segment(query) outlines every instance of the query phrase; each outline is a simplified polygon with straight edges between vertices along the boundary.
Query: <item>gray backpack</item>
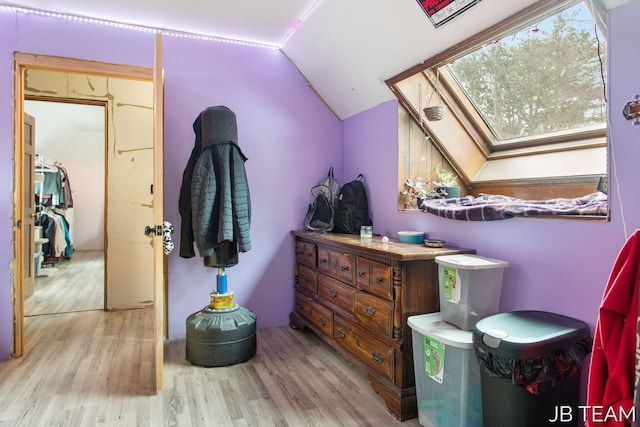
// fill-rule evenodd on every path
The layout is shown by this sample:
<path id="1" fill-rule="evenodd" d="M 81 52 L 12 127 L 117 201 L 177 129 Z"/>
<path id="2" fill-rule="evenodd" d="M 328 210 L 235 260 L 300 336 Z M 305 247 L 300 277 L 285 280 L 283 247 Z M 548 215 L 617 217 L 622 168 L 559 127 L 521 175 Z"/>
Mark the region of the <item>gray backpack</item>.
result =
<path id="1" fill-rule="evenodd" d="M 304 220 L 304 224 L 307 229 L 314 231 L 328 232 L 333 230 L 334 226 L 336 206 L 338 195 L 340 191 L 340 186 L 339 181 L 333 176 L 333 167 L 330 167 L 327 177 L 322 180 L 310 190 L 314 201 L 309 205 L 307 213 Z"/>

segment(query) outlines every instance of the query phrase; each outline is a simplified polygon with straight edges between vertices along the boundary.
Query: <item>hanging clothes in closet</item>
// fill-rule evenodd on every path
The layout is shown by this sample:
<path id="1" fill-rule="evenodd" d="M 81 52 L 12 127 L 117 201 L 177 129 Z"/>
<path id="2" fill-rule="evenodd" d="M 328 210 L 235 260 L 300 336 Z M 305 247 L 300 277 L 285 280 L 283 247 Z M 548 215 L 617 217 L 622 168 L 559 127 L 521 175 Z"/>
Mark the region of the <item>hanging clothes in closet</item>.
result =
<path id="1" fill-rule="evenodd" d="M 40 213 L 39 223 L 43 228 L 43 237 L 49 239 L 48 243 L 43 244 L 43 251 L 45 258 L 45 262 L 61 258 L 70 259 L 72 254 L 72 247 L 69 232 L 69 227 L 65 217 L 52 211 L 48 207 Z"/>
<path id="2" fill-rule="evenodd" d="M 54 262 L 62 258 L 70 259 L 73 251 L 73 242 L 72 233 L 73 227 L 72 218 L 73 200 L 69 176 L 67 171 L 61 163 L 52 161 L 41 155 L 36 155 L 35 169 L 37 178 L 36 183 L 36 225 L 42 226 L 42 235 L 49 240 L 43 247 L 45 262 Z"/>
<path id="3" fill-rule="evenodd" d="M 67 170 L 58 162 L 54 162 L 41 155 L 36 155 L 35 169 L 36 173 L 42 173 L 44 176 L 44 181 L 42 184 L 41 191 L 36 191 L 36 194 L 39 198 L 38 202 L 43 206 L 57 207 L 61 209 L 67 209 L 73 207 L 73 200 L 69 176 Z"/>

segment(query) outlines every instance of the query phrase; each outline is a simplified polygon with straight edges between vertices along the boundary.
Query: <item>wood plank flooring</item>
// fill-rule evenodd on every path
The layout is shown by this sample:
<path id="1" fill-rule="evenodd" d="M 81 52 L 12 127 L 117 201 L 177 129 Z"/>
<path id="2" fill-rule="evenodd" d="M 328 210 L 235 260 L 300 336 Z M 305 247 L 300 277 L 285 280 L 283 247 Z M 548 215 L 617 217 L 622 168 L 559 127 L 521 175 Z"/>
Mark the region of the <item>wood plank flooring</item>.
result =
<path id="1" fill-rule="evenodd" d="M 0 362 L 0 427 L 29 426 L 178 426 L 252 427 L 257 426 L 291 427 L 312 426 L 322 427 L 343 426 L 385 427 L 390 426 L 420 426 L 417 419 L 400 422 L 388 413 L 383 400 L 371 389 L 365 376 L 312 333 L 294 330 L 286 326 L 257 330 L 257 355 L 247 362 L 227 367 L 205 368 L 191 365 L 185 358 L 185 340 L 176 339 L 165 342 L 164 390 L 154 395 L 150 386 L 153 381 L 152 350 L 152 308 L 108 312 L 96 310 L 37 315 L 25 317 L 25 357 Z M 49 299 L 48 306 L 59 304 Z"/>
<path id="2" fill-rule="evenodd" d="M 41 272 L 51 275 L 37 277 L 34 282 L 34 294 L 25 300 L 24 311 L 26 316 L 103 309 L 104 305 L 104 251 L 74 251 L 69 260 L 63 259 L 50 267 L 42 268 Z"/>

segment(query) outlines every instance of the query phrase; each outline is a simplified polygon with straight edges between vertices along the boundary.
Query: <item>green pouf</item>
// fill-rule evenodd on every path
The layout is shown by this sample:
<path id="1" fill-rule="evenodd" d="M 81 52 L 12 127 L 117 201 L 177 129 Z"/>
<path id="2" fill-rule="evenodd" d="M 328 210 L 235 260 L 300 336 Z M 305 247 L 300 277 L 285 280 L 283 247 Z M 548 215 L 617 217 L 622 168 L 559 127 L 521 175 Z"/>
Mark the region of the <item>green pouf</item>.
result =
<path id="1" fill-rule="evenodd" d="M 207 307 L 189 316 L 186 322 L 186 359 L 193 364 L 208 367 L 215 367 L 232 365 L 248 360 L 256 354 L 256 315 L 251 311 L 236 304 L 233 308 L 218 310 Z"/>

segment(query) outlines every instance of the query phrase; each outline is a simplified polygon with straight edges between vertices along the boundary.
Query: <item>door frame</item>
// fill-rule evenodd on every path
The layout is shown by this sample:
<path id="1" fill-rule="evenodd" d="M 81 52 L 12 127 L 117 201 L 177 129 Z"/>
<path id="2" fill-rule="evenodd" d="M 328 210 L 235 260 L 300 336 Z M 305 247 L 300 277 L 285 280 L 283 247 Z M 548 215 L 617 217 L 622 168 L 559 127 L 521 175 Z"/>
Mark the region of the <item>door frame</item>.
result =
<path id="1" fill-rule="evenodd" d="M 17 298 L 23 295 L 24 285 L 23 275 L 24 261 L 24 239 L 22 235 L 21 220 L 24 209 L 24 149 L 23 145 L 24 137 L 24 78 L 26 70 L 37 69 L 41 70 L 96 75 L 135 80 L 153 81 L 156 76 L 152 68 L 105 63 L 94 61 L 16 52 L 14 56 L 14 175 L 13 202 L 13 244 L 14 256 L 12 264 L 13 274 L 12 280 L 13 292 L 13 338 L 12 357 L 21 357 L 24 353 L 24 303 L 23 298 Z M 154 306 L 154 319 L 161 325 L 165 325 L 166 321 L 164 310 L 166 293 L 161 290 L 155 292 L 156 300 Z M 154 123 L 154 128 L 157 132 L 162 129 L 162 123 Z M 162 335 L 160 343 L 156 342 L 155 349 L 162 348 Z M 159 385 L 156 377 L 156 388 L 161 387 L 162 380 L 160 376 Z M 156 355 L 155 360 L 162 360 L 162 355 Z M 162 176 L 162 170 L 156 172 L 156 176 Z M 162 366 L 156 366 L 156 370 L 162 370 Z M 161 115 L 155 119 L 163 120 Z M 163 167 L 161 163 L 155 166 Z"/>
<path id="2" fill-rule="evenodd" d="M 153 177 L 154 189 L 154 195 L 152 204 L 154 225 L 164 225 L 164 170 L 163 166 L 164 158 L 164 85 L 163 54 L 163 41 L 162 34 L 158 32 L 155 37 L 153 79 L 154 91 L 153 107 L 154 115 L 153 125 L 154 129 Z M 162 390 L 163 385 L 164 339 L 168 330 L 166 309 L 167 287 L 167 279 L 166 268 L 168 264 L 166 255 L 163 248 L 163 237 L 156 235 L 153 242 L 154 250 L 154 330 L 154 362 L 155 366 L 154 385 L 156 391 Z"/>

